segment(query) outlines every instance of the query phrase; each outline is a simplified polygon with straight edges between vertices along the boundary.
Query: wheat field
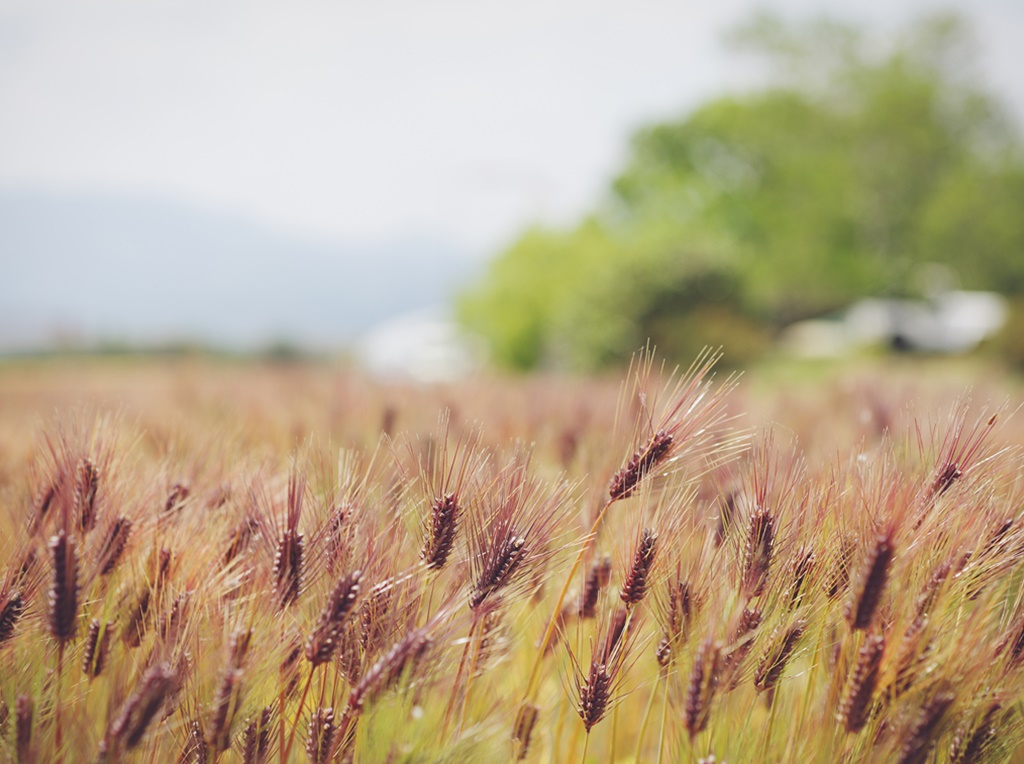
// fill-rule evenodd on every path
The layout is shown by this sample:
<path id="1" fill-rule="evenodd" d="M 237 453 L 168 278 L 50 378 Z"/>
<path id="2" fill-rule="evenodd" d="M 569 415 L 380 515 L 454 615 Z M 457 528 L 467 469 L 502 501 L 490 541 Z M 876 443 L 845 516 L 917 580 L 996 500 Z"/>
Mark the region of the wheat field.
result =
<path id="1" fill-rule="evenodd" d="M 434 387 L 379 381 L 331 364 L 268 365 L 208 361 L 17 361 L 0 366 L 0 752 L 11 761 L 279 762 L 1012 762 L 1024 759 L 1024 428 L 1020 382 L 995 372 L 884 364 L 794 379 L 727 375 L 710 352 L 676 370 L 645 350 L 628 371 L 602 378 L 486 376 Z"/>

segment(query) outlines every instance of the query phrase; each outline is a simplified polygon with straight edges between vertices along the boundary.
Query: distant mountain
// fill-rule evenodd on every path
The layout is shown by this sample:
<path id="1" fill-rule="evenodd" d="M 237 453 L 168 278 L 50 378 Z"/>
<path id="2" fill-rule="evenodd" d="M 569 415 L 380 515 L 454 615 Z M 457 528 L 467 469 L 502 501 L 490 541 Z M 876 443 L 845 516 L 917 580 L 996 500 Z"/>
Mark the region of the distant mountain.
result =
<path id="1" fill-rule="evenodd" d="M 0 192 L 0 351 L 46 348 L 60 341 L 88 345 L 98 342 L 145 344 L 186 341 L 233 349 L 251 349 L 283 340 L 311 348 L 337 348 L 377 323 L 407 312 L 447 303 L 459 285 L 474 274 L 475 261 L 450 246 L 430 239 L 400 238 L 368 245 L 331 244 L 295 238 L 268 230 L 251 221 L 166 201 L 129 197 Z"/>

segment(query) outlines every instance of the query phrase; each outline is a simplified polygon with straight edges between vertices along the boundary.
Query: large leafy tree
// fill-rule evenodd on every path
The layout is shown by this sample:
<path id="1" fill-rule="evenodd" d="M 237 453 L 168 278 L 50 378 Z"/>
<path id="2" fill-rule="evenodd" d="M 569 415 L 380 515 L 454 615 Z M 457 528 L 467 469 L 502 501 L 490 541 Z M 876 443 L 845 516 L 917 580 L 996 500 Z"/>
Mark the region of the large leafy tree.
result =
<path id="1" fill-rule="evenodd" d="M 548 362 L 588 369 L 619 361 L 649 336 L 671 353 L 689 354 L 705 343 L 725 342 L 728 355 L 739 359 L 755 351 L 765 334 L 796 319 L 827 312 L 865 294 L 902 295 L 919 292 L 922 264 L 936 262 L 951 266 L 965 287 L 1024 292 L 1024 163 L 1017 133 L 996 102 L 977 86 L 970 70 L 974 56 L 969 28 L 957 17 L 942 15 L 923 19 L 883 44 L 854 27 L 825 20 L 790 26 L 771 16 L 759 16 L 736 31 L 732 41 L 760 59 L 766 80 L 751 92 L 715 99 L 682 119 L 644 128 L 633 137 L 629 159 L 600 208 L 571 231 L 530 230 L 495 260 L 483 281 L 465 295 L 460 307 L 465 321 L 490 340 L 497 361 L 523 369 Z"/>

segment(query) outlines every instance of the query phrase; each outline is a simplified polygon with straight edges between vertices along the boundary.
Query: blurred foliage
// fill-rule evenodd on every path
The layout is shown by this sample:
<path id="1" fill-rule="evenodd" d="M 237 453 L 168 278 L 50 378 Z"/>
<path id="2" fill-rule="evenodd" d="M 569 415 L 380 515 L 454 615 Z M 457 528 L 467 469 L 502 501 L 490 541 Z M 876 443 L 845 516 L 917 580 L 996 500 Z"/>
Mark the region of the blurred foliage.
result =
<path id="1" fill-rule="evenodd" d="M 633 138 L 628 161 L 598 209 L 571 230 L 530 229 L 497 258 L 482 280 L 461 297 L 462 321 L 489 340 L 496 361 L 508 367 L 562 366 L 589 370 L 621 361 L 649 337 L 671 355 L 692 356 L 704 344 L 722 344 L 733 363 L 751 359 L 776 330 L 795 320 L 831 311 L 865 295 L 912 296 L 921 291 L 920 267 L 933 262 L 951 265 L 965 288 L 1024 294 L 1024 153 L 1015 127 L 996 101 L 977 86 L 972 67 L 977 57 L 968 24 L 952 14 L 925 17 L 883 42 L 858 28 L 826 20 L 789 25 L 770 15 L 758 15 L 731 34 L 731 42 L 761 60 L 766 82 L 749 92 L 717 98 L 683 118 L 642 129 Z"/>

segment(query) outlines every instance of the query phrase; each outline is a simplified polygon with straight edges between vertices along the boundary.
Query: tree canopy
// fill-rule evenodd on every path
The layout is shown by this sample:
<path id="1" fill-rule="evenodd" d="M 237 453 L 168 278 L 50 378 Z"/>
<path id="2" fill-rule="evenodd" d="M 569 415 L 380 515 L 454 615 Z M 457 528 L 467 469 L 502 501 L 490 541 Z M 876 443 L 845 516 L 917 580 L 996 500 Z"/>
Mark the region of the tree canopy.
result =
<path id="1" fill-rule="evenodd" d="M 633 137 L 627 162 L 597 209 L 568 231 L 532 227 L 496 258 L 483 279 L 463 295 L 459 308 L 464 322 L 489 340 L 496 361 L 518 369 L 550 364 L 590 370 L 622 360 L 649 337 L 669 354 L 691 355 L 703 345 L 723 343 L 733 360 L 750 357 L 774 331 L 795 320 L 826 313 L 866 295 L 908 296 L 922 291 L 922 265 L 939 262 L 954 270 L 964 288 L 992 289 L 1018 295 L 1024 292 L 1024 158 L 1016 127 L 973 75 L 975 53 L 969 26 L 960 18 L 946 14 L 921 19 L 883 42 L 856 27 L 826 20 L 789 24 L 762 14 L 732 32 L 731 42 L 760 59 L 765 82 L 750 91 L 714 99 L 683 118 L 643 128 Z"/>

